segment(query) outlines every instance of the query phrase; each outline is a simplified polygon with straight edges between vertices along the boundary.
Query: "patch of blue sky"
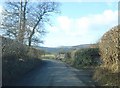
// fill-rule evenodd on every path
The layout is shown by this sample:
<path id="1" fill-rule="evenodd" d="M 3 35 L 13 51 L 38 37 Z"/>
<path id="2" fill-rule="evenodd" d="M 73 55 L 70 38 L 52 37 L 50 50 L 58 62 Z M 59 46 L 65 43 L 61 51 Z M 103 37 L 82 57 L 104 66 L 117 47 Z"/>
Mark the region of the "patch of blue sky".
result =
<path id="1" fill-rule="evenodd" d="M 62 15 L 66 15 L 70 17 L 75 18 L 79 17 L 93 14 L 100 13 L 107 9 L 117 10 L 115 9 L 119 8 L 117 6 L 117 2 L 110 2 L 112 3 L 108 2 L 110 3 L 102 2 L 65 2 L 67 3 L 62 3 L 61 7 Z"/>

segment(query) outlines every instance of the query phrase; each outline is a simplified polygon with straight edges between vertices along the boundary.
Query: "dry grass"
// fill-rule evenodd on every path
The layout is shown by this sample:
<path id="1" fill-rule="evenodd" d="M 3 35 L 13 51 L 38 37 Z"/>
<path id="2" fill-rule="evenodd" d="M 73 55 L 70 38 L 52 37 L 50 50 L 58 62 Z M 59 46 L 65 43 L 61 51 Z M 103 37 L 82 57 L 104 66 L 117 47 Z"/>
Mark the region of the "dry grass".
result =
<path id="1" fill-rule="evenodd" d="M 112 86 L 120 86 L 120 68 L 119 70 L 120 66 L 120 26 L 115 26 L 117 27 L 114 27 L 109 31 L 104 34 L 99 43 L 99 46 L 101 58 L 103 62 L 99 67 L 97 67 L 94 75 L 94 79 L 98 81 L 101 85 Z"/>
<path id="2" fill-rule="evenodd" d="M 37 65 L 40 64 L 41 61 L 40 58 L 42 52 L 39 50 L 35 49 L 31 47 L 29 47 L 25 45 L 19 43 L 13 40 L 5 38 L 2 37 L 2 73 L 3 73 L 2 77 L 3 85 L 6 85 L 10 83 L 10 81 L 16 79 L 20 77 L 32 69 Z"/>
<path id="3" fill-rule="evenodd" d="M 120 86 L 120 78 L 119 80 L 120 76 L 120 73 L 110 73 L 112 72 L 107 69 L 102 67 L 99 67 L 95 69 L 97 70 L 95 71 L 93 79 L 94 79 L 100 84 L 98 85 L 105 86 Z"/>
<path id="4" fill-rule="evenodd" d="M 108 69 L 112 71 L 113 72 L 120 72 L 120 69 L 118 69 L 119 67 L 120 61 L 119 57 L 120 53 L 120 44 L 119 46 L 120 42 L 120 30 L 118 26 L 117 26 L 113 28 L 109 31 L 104 34 L 99 43 L 100 52 L 102 61 L 104 62 L 103 66 Z"/>

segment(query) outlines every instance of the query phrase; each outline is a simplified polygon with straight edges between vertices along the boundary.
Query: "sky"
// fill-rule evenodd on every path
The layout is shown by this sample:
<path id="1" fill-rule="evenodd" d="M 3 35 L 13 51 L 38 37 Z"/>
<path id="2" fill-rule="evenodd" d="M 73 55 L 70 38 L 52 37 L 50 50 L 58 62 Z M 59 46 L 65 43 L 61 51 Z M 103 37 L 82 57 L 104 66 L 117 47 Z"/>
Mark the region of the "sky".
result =
<path id="1" fill-rule="evenodd" d="M 117 25 L 118 23 L 118 3 L 116 2 L 67 2 L 63 2 L 64 3 L 61 3 L 60 11 L 61 9 L 61 14 L 53 17 L 53 23 L 54 23 L 52 27 L 48 27 L 48 29 L 49 33 L 46 35 L 44 39 L 45 41 L 43 45 L 44 46 L 50 47 L 67 46 L 71 46 L 83 44 L 92 44 L 98 42 L 102 35 L 113 27 Z"/>
<path id="2" fill-rule="evenodd" d="M 60 5 L 60 10 L 61 12 L 62 13 L 51 16 L 51 22 L 52 26 L 48 26 L 47 24 L 46 28 L 48 33 L 44 36 L 44 44 L 40 44 L 40 46 L 51 47 L 67 46 L 71 46 L 83 44 L 92 44 L 98 42 L 102 35 L 113 27 L 117 25 L 118 23 L 118 2 L 61 2 Z M 0 13 L 2 9 L 2 3 L 1 2 L 0 5 Z"/>

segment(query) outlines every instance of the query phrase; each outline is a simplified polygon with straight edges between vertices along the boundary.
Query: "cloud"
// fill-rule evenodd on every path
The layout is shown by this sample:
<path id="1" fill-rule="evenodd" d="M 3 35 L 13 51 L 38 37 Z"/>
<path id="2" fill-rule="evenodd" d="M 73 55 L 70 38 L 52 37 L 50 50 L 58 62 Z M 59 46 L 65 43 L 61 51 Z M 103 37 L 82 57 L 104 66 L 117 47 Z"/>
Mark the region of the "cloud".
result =
<path id="1" fill-rule="evenodd" d="M 58 29 L 61 30 L 62 30 L 68 34 L 73 35 L 79 35 L 83 36 L 84 35 L 86 36 L 87 33 L 93 29 L 91 28 L 102 26 L 106 26 L 104 25 L 112 27 L 113 25 L 117 25 L 118 13 L 118 11 L 106 10 L 102 13 L 100 14 L 91 15 L 83 17 L 77 18 L 79 19 L 73 19 L 72 17 L 72 19 L 66 16 L 61 16 L 57 18 L 58 24 Z"/>
<path id="2" fill-rule="evenodd" d="M 102 25 L 107 25 L 117 21 L 118 17 L 118 11 L 107 10 L 105 11 L 101 14 L 94 15 L 92 18 L 93 20 L 93 24 Z"/>
<path id="3" fill-rule="evenodd" d="M 54 26 L 50 26 L 48 31 L 53 32 L 57 32 L 59 30 L 58 27 Z"/>
<path id="4" fill-rule="evenodd" d="M 2 14 L 1 15 L 3 9 L 3 8 L 4 7 L 0 6 L 0 24 L 1 26 Z"/>
<path id="5" fill-rule="evenodd" d="M 72 22 L 70 18 L 66 16 L 59 16 L 57 19 L 57 21 L 59 25 L 60 28 L 64 30 L 66 30 L 70 29 L 70 24 L 71 26 Z"/>
<path id="6" fill-rule="evenodd" d="M 50 28 L 51 29 L 51 33 L 50 36 L 54 37 L 52 38 L 50 37 L 47 41 L 46 39 L 47 43 L 45 43 L 51 46 L 54 46 L 59 45 L 57 46 L 64 45 L 75 45 L 79 44 L 94 43 L 107 31 L 114 26 L 116 26 L 118 23 L 118 11 L 106 10 L 101 13 L 97 14 L 93 14 L 82 17 L 76 18 L 71 18 L 67 16 L 61 16 L 57 17 L 55 22 L 58 24 L 56 25 L 55 26 Z M 54 42 L 54 43 L 52 42 L 53 40 Z"/>
<path id="7" fill-rule="evenodd" d="M 1 7 L 0 5 L 0 15 L 3 9 L 2 5 Z"/>

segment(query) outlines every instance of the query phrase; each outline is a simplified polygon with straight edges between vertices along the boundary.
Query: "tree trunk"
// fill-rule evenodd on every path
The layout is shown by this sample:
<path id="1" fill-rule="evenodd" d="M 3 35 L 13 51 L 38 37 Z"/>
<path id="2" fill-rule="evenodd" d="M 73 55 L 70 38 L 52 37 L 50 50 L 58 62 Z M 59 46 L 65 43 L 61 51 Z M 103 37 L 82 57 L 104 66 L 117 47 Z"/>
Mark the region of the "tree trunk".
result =
<path id="1" fill-rule="evenodd" d="M 29 46 L 31 46 L 32 38 L 35 32 L 35 30 L 42 18 L 42 15 L 41 17 L 37 22 L 35 26 L 33 27 L 32 32 L 30 35 L 28 42 L 29 40 Z"/>
<path id="2" fill-rule="evenodd" d="M 33 38 L 29 37 L 29 46 L 31 46 L 31 41 L 32 43 L 31 39 Z"/>
<path id="3" fill-rule="evenodd" d="M 29 41 L 29 46 L 31 46 L 32 38 L 33 34 L 34 36 L 35 30 L 36 29 L 34 29 L 31 34 L 28 41 Z"/>
<path id="4" fill-rule="evenodd" d="M 22 29 L 21 31 L 22 27 L 21 29 L 22 25 L 22 1 L 20 2 L 20 6 L 19 17 L 20 15 L 19 22 L 19 30 L 17 38 L 18 41 L 22 43 L 21 34 Z"/>
<path id="5" fill-rule="evenodd" d="M 22 2 L 22 0 L 21 0 L 20 5 L 22 6 L 20 7 L 20 19 L 19 20 L 21 20 L 19 21 L 19 33 L 18 33 L 18 40 L 20 43 L 23 43 L 24 41 L 25 26 L 26 26 L 26 6 L 27 6 L 27 1 L 25 1 L 25 3 Z M 23 4 L 25 4 L 23 5 Z"/>

